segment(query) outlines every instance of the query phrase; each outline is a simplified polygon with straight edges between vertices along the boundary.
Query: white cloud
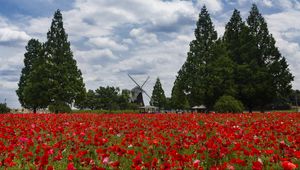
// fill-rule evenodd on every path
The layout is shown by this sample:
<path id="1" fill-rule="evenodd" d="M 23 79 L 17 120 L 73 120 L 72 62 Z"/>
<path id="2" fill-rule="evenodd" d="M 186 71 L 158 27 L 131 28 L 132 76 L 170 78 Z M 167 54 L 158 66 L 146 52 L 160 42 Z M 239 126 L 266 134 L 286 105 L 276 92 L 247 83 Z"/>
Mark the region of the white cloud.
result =
<path id="1" fill-rule="evenodd" d="M 23 31 L 14 30 L 9 28 L 0 28 L 0 42 L 18 41 L 25 41 L 30 39 L 30 37 Z"/>
<path id="2" fill-rule="evenodd" d="M 106 60 L 112 60 L 117 59 L 117 58 L 110 49 L 100 49 L 102 50 L 92 49 L 94 50 L 80 51 L 75 51 L 75 55 L 80 62 L 88 63 L 89 64 L 94 65 L 98 65 L 105 64 L 106 62 Z"/>
<path id="3" fill-rule="evenodd" d="M 93 37 L 88 40 L 88 42 L 98 48 L 107 48 L 118 51 L 123 51 L 128 50 L 128 47 L 124 45 L 119 44 L 113 40 L 112 41 L 111 37 Z"/>
<path id="4" fill-rule="evenodd" d="M 300 32 L 299 27 L 300 29 L 300 23 L 298 19 L 299 17 L 300 19 L 300 12 L 296 10 L 292 9 L 287 9 L 281 12 L 272 14 L 265 16 L 266 19 L 269 27 L 270 32 L 273 34 L 277 43 L 276 43 L 282 53 L 286 58 L 290 66 L 291 71 L 295 78 L 293 85 L 294 88 L 300 89 L 300 75 L 299 71 L 300 67 L 299 62 L 300 64 L 300 49 L 299 42 Z"/>
<path id="5" fill-rule="evenodd" d="M 239 5 L 241 6 L 245 4 L 245 3 L 250 1 L 247 0 L 237 0 Z"/>
<path id="6" fill-rule="evenodd" d="M 288 31 L 292 28 L 293 29 L 299 29 L 300 27 L 300 23 L 299 19 L 300 15 L 300 11 L 296 10 L 287 10 L 289 11 L 285 11 L 278 13 L 272 14 L 265 16 L 266 19 L 268 23 L 269 29 L 275 32 L 283 32 Z"/>
<path id="7" fill-rule="evenodd" d="M 30 37 L 26 32 L 22 31 L 17 27 L 7 22 L 9 21 L 0 16 L 0 42 L 14 42 L 16 43 L 23 42 L 30 39 Z"/>
<path id="8" fill-rule="evenodd" d="M 272 1 L 270 0 L 262 0 L 262 2 L 265 6 L 270 7 L 274 6 L 273 5 Z"/>
<path id="9" fill-rule="evenodd" d="M 28 22 L 26 23 L 22 23 L 22 26 L 25 31 L 32 36 L 32 37 L 37 38 L 41 41 L 46 41 L 47 36 L 46 35 L 49 29 L 50 29 L 51 21 L 52 16 L 48 16 L 50 17 L 44 17 L 30 18 L 26 18 L 24 19 Z"/>
<path id="10" fill-rule="evenodd" d="M 148 45 L 152 45 L 156 43 L 158 43 L 158 41 L 157 36 L 153 33 L 149 33 L 144 30 L 140 28 L 135 28 L 131 30 L 129 34 L 130 34 L 130 36 L 137 40 L 140 43 Z"/>
<path id="11" fill-rule="evenodd" d="M 200 6 L 206 5 L 207 9 L 212 13 L 214 13 L 221 12 L 223 9 L 223 5 L 222 0 L 198 0 L 197 3 L 198 1 L 198 6 L 200 9 Z"/>

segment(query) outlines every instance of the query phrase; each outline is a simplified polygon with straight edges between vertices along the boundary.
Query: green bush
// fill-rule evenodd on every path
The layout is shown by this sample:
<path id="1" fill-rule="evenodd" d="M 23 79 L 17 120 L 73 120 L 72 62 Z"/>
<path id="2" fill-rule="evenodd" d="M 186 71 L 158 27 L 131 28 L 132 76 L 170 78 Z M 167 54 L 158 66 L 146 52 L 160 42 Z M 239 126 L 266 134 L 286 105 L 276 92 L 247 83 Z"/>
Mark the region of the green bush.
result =
<path id="1" fill-rule="evenodd" d="M 54 104 L 50 104 L 48 107 L 49 111 L 55 113 L 70 113 L 72 111 L 69 105 L 65 103 L 53 103 Z"/>
<path id="2" fill-rule="evenodd" d="M 242 103 L 238 100 L 231 96 L 226 95 L 222 95 L 215 104 L 214 107 L 215 112 L 222 113 L 242 113 L 244 109 L 244 107 Z"/>
<path id="3" fill-rule="evenodd" d="M 139 113 L 139 110 L 73 110 L 72 113 L 90 113 L 105 114 L 114 114 L 129 113 Z"/>
<path id="4" fill-rule="evenodd" d="M 5 103 L 0 103 L 0 113 L 9 113 L 10 111 L 10 107 L 9 109 Z"/>

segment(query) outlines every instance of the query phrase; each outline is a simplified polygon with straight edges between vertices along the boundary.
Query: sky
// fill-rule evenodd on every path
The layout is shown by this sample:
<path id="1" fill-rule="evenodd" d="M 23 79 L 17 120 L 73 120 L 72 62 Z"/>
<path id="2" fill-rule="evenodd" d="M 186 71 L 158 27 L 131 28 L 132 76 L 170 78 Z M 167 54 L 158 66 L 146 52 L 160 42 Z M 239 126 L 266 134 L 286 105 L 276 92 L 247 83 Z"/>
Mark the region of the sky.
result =
<path id="1" fill-rule="evenodd" d="M 219 37 L 223 35 L 225 26 L 235 8 L 241 11 L 242 18 L 246 20 L 252 3 L 256 3 L 267 22 L 269 30 L 276 39 L 276 44 L 289 63 L 289 67 L 295 78 L 293 85 L 293 89 L 300 89 L 300 33 L 300 0 L 294 0 L 29 0 L 0 0 L 0 103 L 7 101 L 8 106 L 12 108 L 19 108 L 20 106 L 15 92 L 23 66 L 25 47 L 29 39 L 33 38 L 38 39 L 42 42 L 46 42 L 46 34 L 50 27 L 54 12 L 58 9 L 62 11 L 64 25 L 75 58 L 78 66 L 82 72 L 86 88 L 94 90 L 101 86 L 117 86 L 123 89 L 132 89 L 135 85 L 126 74 L 131 74 L 140 85 L 150 75 L 149 81 L 145 86 L 146 93 L 151 94 L 157 77 L 159 77 L 167 97 L 171 95 L 171 90 L 178 71 L 186 60 L 189 44 L 194 38 L 194 30 L 201 7 L 205 4 L 210 14 Z M 150 100 L 145 96 L 146 103 Z"/>

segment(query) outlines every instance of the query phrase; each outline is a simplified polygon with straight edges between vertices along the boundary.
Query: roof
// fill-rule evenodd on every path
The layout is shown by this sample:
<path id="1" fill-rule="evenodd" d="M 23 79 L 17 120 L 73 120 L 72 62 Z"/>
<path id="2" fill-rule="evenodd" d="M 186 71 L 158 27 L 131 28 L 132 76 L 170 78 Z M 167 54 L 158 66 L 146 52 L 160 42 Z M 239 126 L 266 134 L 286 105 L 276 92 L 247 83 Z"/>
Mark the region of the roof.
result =
<path id="1" fill-rule="evenodd" d="M 138 108 L 142 109 L 157 109 L 158 107 L 147 105 L 149 106 L 144 106 Z"/>
<path id="2" fill-rule="evenodd" d="M 205 109 L 207 108 L 203 105 L 199 105 L 201 106 L 195 106 L 191 108 L 193 109 Z"/>

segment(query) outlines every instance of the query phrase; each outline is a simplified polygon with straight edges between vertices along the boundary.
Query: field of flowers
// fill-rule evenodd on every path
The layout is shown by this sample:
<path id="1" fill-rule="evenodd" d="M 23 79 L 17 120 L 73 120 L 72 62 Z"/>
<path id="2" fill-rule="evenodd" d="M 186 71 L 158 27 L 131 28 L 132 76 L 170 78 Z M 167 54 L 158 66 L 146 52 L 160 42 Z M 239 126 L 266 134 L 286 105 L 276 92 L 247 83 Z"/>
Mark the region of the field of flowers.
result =
<path id="1" fill-rule="evenodd" d="M 257 170 L 262 169 L 297 169 L 300 164 L 300 114 L 296 113 L 257 113 L 255 114 L 145 114 L 26 114 L 6 114 L 0 115 L 0 169 L 66 169 L 70 170 L 79 169 L 208 169 L 253 169 Z"/>

